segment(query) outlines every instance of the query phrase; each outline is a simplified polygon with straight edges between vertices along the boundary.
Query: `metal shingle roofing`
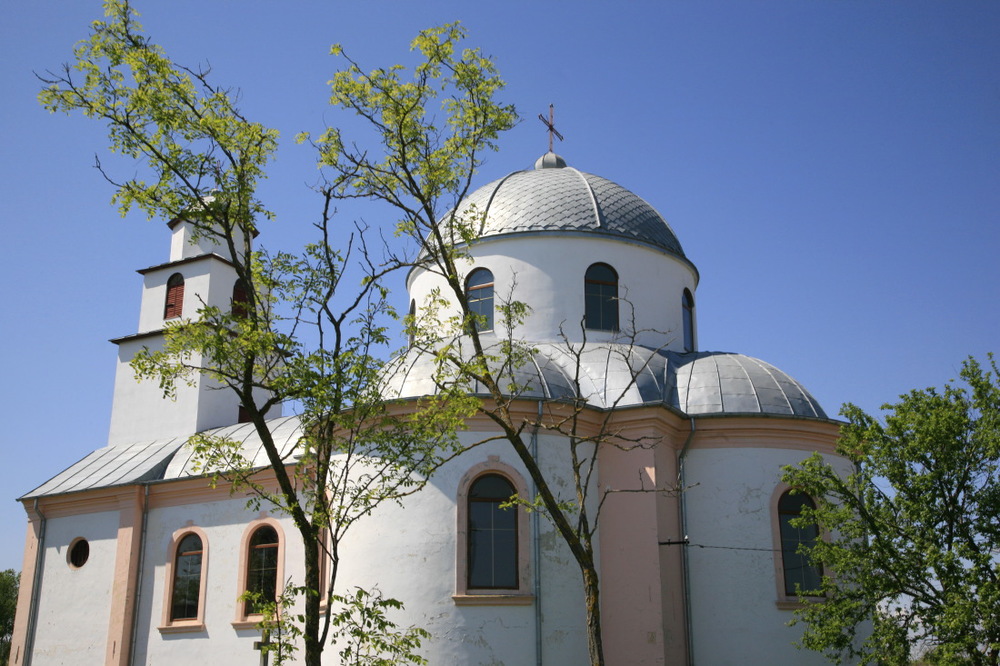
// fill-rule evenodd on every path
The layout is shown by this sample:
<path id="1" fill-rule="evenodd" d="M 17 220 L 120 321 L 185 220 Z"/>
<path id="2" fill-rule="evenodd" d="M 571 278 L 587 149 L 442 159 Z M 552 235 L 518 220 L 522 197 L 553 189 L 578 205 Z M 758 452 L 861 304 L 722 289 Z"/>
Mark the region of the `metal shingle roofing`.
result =
<path id="1" fill-rule="evenodd" d="M 480 238 L 512 233 L 546 231 L 584 231 L 618 237 L 654 246 L 677 256 L 685 257 L 680 242 L 663 217 L 642 198 L 610 180 L 569 167 L 560 158 L 546 162 L 544 155 L 533 170 L 517 171 L 481 187 L 466 198 L 462 205 L 463 210 L 485 215 Z"/>
<path id="2" fill-rule="evenodd" d="M 531 359 L 512 372 L 505 373 L 519 398 L 563 400 L 579 396 L 595 407 L 603 409 L 644 405 L 664 404 L 688 415 L 780 415 L 803 418 L 829 419 L 823 409 L 802 385 L 786 373 L 764 361 L 740 354 L 721 352 L 680 353 L 624 344 L 599 344 L 580 350 L 553 343 L 535 343 Z M 433 382 L 434 360 L 431 355 L 414 353 L 397 359 L 387 374 L 386 389 L 390 398 L 406 398 L 434 394 L 437 390 Z M 473 393 L 483 393 L 482 386 L 471 386 Z M 578 377 L 579 389 L 574 388 L 574 377 Z"/>

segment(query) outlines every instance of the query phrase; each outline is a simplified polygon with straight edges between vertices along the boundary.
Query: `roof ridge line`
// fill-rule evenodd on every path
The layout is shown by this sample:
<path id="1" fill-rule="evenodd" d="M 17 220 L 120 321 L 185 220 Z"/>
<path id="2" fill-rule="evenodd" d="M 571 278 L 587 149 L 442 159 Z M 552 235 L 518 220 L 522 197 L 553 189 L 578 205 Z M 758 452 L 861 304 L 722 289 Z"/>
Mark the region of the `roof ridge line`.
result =
<path id="1" fill-rule="evenodd" d="M 606 219 L 593 187 L 586 176 L 589 175 L 572 167 L 566 167 L 564 168 L 573 171 L 576 175 L 583 183 L 590 199 L 597 223 L 597 228 L 602 230 L 609 231 L 606 223 Z"/>

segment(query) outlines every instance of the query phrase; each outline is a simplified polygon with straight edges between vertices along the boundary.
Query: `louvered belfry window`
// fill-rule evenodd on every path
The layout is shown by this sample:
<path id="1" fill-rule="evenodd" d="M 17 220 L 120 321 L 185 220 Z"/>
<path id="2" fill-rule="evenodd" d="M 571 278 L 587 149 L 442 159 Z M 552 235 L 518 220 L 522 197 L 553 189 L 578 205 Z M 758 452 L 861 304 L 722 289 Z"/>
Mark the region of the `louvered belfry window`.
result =
<path id="1" fill-rule="evenodd" d="M 168 279 L 167 286 L 167 292 L 165 302 L 164 315 L 164 319 L 176 318 L 181 316 L 184 296 L 184 279 L 181 274 L 176 273 Z"/>

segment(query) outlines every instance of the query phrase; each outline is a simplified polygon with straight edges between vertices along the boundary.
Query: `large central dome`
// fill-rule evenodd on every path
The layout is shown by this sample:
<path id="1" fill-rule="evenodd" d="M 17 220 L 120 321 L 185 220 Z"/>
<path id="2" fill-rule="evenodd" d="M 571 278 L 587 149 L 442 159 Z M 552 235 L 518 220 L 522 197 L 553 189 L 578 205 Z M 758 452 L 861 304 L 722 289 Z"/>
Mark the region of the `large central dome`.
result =
<path id="1" fill-rule="evenodd" d="M 516 233 L 548 231 L 581 232 L 604 234 L 652 246 L 677 256 L 685 257 L 680 243 L 673 231 L 661 215 L 643 199 L 625 188 L 609 180 L 568 167 L 563 159 L 553 153 L 548 153 L 537 161 L 533 170 L 517 171 L 479 188 L 464 201 L 463 208 L 474 206 L 476 211 L 485 215 L 481 238 Z"/>

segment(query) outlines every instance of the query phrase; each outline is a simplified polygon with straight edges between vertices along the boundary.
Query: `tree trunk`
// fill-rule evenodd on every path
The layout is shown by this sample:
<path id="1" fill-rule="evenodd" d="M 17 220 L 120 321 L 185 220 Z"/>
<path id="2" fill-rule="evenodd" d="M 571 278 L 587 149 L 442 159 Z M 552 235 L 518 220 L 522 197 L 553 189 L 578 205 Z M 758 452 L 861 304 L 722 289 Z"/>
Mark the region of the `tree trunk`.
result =
<path id="1" fill-rule="evenodd" d="M 588 648 L 592 666 L 604 666 L 604 659 L 603 644 L 601 632 L 601 620 L 599 578 L 595 567 L 591 564 L 587 566 L 581 566 L 583 577 L 587 618 Z"/>
<path id="2" fill-rule="evenodd" d="M 305 646 L 305 666 L 321 666 L 321 659 L 323 648 L 320 639 L 320 599 L 324 592 L 321 586 L 320 576 L 319 547 L 316 539 L 304 538 L 305 562 L 305 620 L 303 630 L 303 638 Z"/>

